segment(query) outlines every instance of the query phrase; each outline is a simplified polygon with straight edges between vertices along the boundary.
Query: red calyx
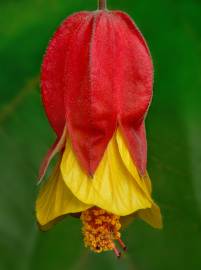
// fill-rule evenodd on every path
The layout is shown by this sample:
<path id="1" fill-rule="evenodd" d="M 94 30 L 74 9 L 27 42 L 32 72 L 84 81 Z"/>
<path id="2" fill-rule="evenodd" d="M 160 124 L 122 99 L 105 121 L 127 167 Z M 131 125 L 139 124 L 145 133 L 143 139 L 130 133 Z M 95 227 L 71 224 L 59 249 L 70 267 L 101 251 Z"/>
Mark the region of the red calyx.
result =
<path id="1" fill-rule="evenodd" d="M 123 133 L 135 163 L 142 175 L 146 171 L 146 137 L 144 121 L 152 96 L 153 68 L 150 53 L 143 37 L 128 15 L 119 11 L 108 11 L 102 10 L 94 12 L 81 12 L 73 15 L 66 19 L 55 34 L 47 50 L 42 67 L 41 81 L 42 97 L 47 116 L 58 137 L 61 137 L 65 124 L 73 145 L 74 150 L 81 165 L 90 175 L 94 173 L 115 130 L 119 126 Z"/>

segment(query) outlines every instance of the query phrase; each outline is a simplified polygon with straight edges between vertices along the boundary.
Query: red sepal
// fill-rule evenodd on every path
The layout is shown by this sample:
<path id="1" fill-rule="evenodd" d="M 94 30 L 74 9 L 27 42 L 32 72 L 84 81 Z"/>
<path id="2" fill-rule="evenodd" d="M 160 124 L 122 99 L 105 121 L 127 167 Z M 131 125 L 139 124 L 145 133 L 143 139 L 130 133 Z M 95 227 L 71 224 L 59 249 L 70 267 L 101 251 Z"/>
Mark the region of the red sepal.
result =
<path id="1" fill-rule="evenodd" d="M 60 152 L 65 147 L 66 139 L 66 128 L 65 126 L 61 137 L 60 138 L 58 137 L 54 143 L 48 151 L 43 160 L 40 167 L 39 171 L 38 180 L 38 184 L 40 184 L 43 179 L 45 175 L 49 165 L 52 160 L 56 154 Z"/>
<path id="2" fill-rule="evenodd" d="M 55 33 L 54 36 L 50 42 L 45 55 L 43 61 L 41 72 L 41 91 L 42 99 L 45 109 L 48 118 L 51 125 L 59 137 L 61 136 L 66 122 L 64 100 L 64 94 L 65 88 L 64 84 L 65 76 L 65 72 L 64 74 L 69 48 L 69 43 L 71 39 L 71 33 L 79 31 L 82 24 L 85 19 L 91 13 L 87 12 L 81 12 L 73 15 L 67 18 L 58 29 Z"/>
<path id="3" fill-rule="evenodd" d="M 146 138 L 144 126 L 144 119 L 150 103 L 152 95 L 153 67 L 149 51 L 145 42 L 139 31 L 127 15 L 118 11 L 97 11 L 95 12 L 82 12 L 69 17 L 58 30 L 50 44 L 44 60 L 42 72 L 42 93 L 44 105 L 50 122 L 59 136 L 61 135 L 65 122 L 77 156 L 83 167 L 90 174 L 94 173 L 118 124 L 120 125 L 128 144 L 130 151 L 139 170 L 143 174 L 146 168 Z"/>
<path id="4" fill-rule="evenodd" d="M 112 12 L 120 20 L 116 22 L 116 29 L 119 28 L 116 32 L 116 36 L 118 51 L 121 52 L 117 57 L 118 66 L 121 67 L 118 75 L 119 83 L 119 91 L 117 92 L 119 96 L 119 124 L 126 140 L 131 154 L 140 173 L 144 175 L 146 171 L 147 155 L 147 147 L 145 125 L 144 121 L 152 98 L 153 74 L 153 68 L 152 59 L 147 45 L 142 35 L 134 23 L 128 15 L 118 11 Z"/>

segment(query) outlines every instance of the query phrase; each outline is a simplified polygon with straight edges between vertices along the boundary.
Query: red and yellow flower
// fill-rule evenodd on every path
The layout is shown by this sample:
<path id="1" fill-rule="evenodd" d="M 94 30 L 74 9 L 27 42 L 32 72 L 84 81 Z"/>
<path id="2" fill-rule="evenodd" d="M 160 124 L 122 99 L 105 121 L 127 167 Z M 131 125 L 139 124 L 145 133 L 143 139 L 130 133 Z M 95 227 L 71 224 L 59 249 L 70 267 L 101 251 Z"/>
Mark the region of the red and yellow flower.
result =
<path id="1" fill-rule="evenodd" d="M 125 249 L 124 245 L 121 239 L 120 230 L 124 221 L 134 215 L 140 217 L 154 227 L 160 228 L 162 224 L 160 210 L 151 197 L 151 183 L 146 170 L 147 150 L 145 126 L 144 121 L 152 98 L 153 68 L 151 56 L 144 38 L 128 15 L 119 11 L 98 10 L 94 12 L 80 12 L 67 18 L 59 28 L 50 43 L 44 58 L 41 80 L 42 97 L 47 116 L 57 135 L 57 139 L 45 158 L 40 171 L 40 181 L 44 176 L 47 168 L 54 155 L 59 152 L 60 157 L 54 170 L 50 177 L 42 187 L 36 202 L 36 216 L 41 229 L 45 230 L 66 215 L 70 214 L 79 217 L 83 224 L 83 232 L 85 245 L 95 252 L 114 250 L 118 257 L 120 253 L 115 246 L 115 239 Z"/>

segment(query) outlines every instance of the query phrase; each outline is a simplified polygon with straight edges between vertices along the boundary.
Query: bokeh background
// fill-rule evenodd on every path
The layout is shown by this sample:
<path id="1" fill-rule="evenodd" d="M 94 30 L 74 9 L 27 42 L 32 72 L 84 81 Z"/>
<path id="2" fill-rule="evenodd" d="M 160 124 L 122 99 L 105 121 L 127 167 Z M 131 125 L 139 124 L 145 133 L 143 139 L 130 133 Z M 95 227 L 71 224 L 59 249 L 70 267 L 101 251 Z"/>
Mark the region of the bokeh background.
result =
<path id="1" fill-rule="evenodd" d="M 123 237 L 128 246 L 128 252 L 120 261 L 111 253 L 95 255 L 83 248 L 79 219 L 68 218 L 54 227 L 50 232 L 42 233 L 37 229 L 34 217 L 34 203 L 38 189 L 36 185 L 37 172 L 41 159 L 55 138 L 45 116 L 41 102 L 39 88 L 39 74 L 42 57 L 49 40 L 59 23 L 69 14 L 81 10 L 96 10 L 96 0 L 28 0 L 0 0 L 0 6 L 0 270 L 79 270 L 83 269 L 128 270 L 178 270 L 201 269 L 201 124 L 201 0 L 108 0 L 108 8 L 113 9 L 120 9 L 129 13 L 137 23 L 147 40 L 151 50 L 155 66 L 154 98 L 147 120 L 147 126 L 149 151 L 148 166 L 154 188 L 154 197 L 161 207 L 164 218 L 164 229 L 158 232 L 141 221 L 134 222 L 124 233 Z"/>

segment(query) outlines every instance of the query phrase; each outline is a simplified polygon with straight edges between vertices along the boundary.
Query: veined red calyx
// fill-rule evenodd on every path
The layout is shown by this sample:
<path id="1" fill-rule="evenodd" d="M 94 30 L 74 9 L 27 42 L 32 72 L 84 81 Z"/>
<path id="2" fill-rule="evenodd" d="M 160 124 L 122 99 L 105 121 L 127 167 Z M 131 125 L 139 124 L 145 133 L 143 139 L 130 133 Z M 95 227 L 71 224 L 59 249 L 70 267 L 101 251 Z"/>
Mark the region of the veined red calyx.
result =
<path id="1" fill-rule="evenodd" d="M 87 173 L 93 175 L 103 155 L 105 150 L 117 127 L 121 129 L 135 163 L 140 173 L 144 174 L 146 170 L 147 150 L 144 120 L 152 98 L 153 68 L 151 57 L 144 38 L 128 15 L 119 11 L 112 11 L 101 10 L 94 12 L 81 12 L 68 17 L 58 29 L 49 45 L 43 62 L 41 80 L 43 101 L 48 118 L 58 137 L 58 142 L 61 138 L 66 125 L 68 135 L 71 139 L 74 150 L 81 165 Z"/>

